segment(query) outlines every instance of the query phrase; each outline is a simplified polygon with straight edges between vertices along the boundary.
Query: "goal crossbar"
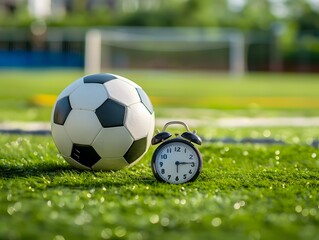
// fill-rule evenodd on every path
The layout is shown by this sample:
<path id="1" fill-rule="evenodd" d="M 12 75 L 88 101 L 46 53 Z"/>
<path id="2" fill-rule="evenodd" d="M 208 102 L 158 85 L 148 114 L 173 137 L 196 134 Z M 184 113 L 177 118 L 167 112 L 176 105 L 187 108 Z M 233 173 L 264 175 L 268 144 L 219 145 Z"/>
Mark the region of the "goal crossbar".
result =
<path id="1" fill-rule="evenodd" d="M 101 72 L 101 58 L 102 44 L 111 47 L 119 47 L 129 49 L 149 51 L 186 51 L 208 50 L 211 49 L 229 48 L 229 71 L 231 74 L 240 75 L 244 73 L 246 68 L 245 45 L 245 38 L 243 33 L 237 30 L 226 29 L 196 28 L 153 28 L 155 27 L 146 28 L 142 27 L 138 28 L 135 27 L 131 28 L 120 28 L 98 29 L 92 29 L 88 31 L 86 35 L 85 58 L 85 73 Z"/>

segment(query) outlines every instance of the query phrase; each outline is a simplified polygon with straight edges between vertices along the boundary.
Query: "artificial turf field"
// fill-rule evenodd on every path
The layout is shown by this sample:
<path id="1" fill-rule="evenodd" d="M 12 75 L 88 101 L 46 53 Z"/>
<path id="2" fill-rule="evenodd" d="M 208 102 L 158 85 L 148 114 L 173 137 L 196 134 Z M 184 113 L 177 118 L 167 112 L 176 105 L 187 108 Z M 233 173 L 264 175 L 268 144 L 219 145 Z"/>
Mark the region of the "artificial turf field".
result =
<path id="1" fill-rule="evenodd" d="M 194 239 L 319 239 L 319 149 L 311 145 L 319 136 L 319 128 L 314 126 L 298 127 L 274 127 L 219 128 L 213 125 L 196 126 L 199 135 L 209 138 L 272 138 L 283 141 L 279 144 L 251 144 L 219 142 L 205 142 L 200 148 L 204 160 L 202 173 L 195 182 L 182 185 L 173 185 L 158 183 L 153 176 L 149 165 L 151 156 L 156 148 L 152 146 L 143 159 L 133 167 L 115 172 L 103 172 L 77 171 L 67 164 L 58 153 L 50 136 L 18 135 L 0 134 L 0 239 Z M 281 75 L 261 74 L 249 75 L 238 79 L 226 75 L 194 72 L 118 72 L 141 85 L 150 96 L 158 117 L 190 118 L 194 119 L 245 116 L 255 117 L 300 116 L 319 116 L 319 75 Z M 69 83 L 83 75 L 80 71 L 2 71 L 0 82 L 0 121 L 50 121 L 52 95 L 56 95 Z"/>

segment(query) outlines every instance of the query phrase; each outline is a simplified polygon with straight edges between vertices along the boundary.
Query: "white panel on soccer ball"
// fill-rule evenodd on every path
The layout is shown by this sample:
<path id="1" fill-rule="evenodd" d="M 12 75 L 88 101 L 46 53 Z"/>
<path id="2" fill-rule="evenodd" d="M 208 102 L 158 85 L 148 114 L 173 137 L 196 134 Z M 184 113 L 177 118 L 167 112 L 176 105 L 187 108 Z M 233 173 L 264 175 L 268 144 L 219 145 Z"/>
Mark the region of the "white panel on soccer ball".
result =
<path id="1" fill-rule="evenodd" d="M 118 79 L 117 80 L 109 81 L 104 84 L 106 88 L 110 98 L 124 104 L 128 106 L 135 103 L 140 102 L 140 99 L 138 93 L 134 87 L 126 82 Z"/>
<path id="2" fill-rule="evenodd" d="M 149 131 L 147 136 L 146 149 L 146 150 L 142 155 L 129 165 L 129 167 L 133 166 L 134 165 L 142 159 L 142 158 L 145 154 L 149 148 L 151 144 L 151 140 L 153 137 L 155 125 L 155 115 L 154 112 L 151 116 L 151 121 Z"/>
<path id="3" fill-rule="evenodd" d="M 90 83 L 88 84 L 83 84 L 70 94 L 70 103 L 72 108 L 75 109 L 95 110 L 96 109 L 107 99 L 107 93 L 103 85 L 101 84 L 94 83 Z"/>
<path id="4" fill-rule="evenodd" d="M 64 97 L 68 96 L 76 89 L 83 84 L 84 84 L 83 82 L 83 78 L 81 78 L 77 80 L 65 88 L 59 95 L 57 99 L 58 100 Z"/>
<path id="5" fill-rule="evenodd" d="M 70 138 L 67 133 L 65 128 L 63 125 L 59 125 L 52 122 L 51 127 L 52 136 L 57 147 L 62 155 L 66 156 L 70 156 L 71 155 L 72 147 L 73 144 Z"/>
<path id="6" fill-rule="evenodd" d="M 83 165 L 76 161 L 70 157 L 62 155 L 65 160 L 70 164 L 75 167 L 79 169 L 87 170 L 91 170 L 90 168 Z"/>
<path id="7" fill-rule="evenodd" d="M 127 113 L 125 121 L 125 126 L 130 132 L 135 140 L 140 139 L 147 136 L 148 135 L 151 124 L 151 122 L 153 118 L 152 116 L 141 102 L 136 104 L 132 105 L 127 108 Z"/>
<path id="8" fill-rule="evenodd" d="M 117 77 L 117 78 L 126 82 L 135 88 L 141 88 L 139 85 L 132 81 L 124 77 L 118 75 L 112 74 L 113 75 Z"/>
<path id="9" fill-rule="evenodd" d="M 66 121 L 64 126 L 65 126 L 67 132 L 73 143 L 90 145 L 93 141 L 96 136 L 100 131 L 102 127 L 99 121 L 96 116 L 95 112 L 87 110 L 72 110 L 69 115 Z"/>
<path id="10" fill-rule="evenodd" d="M 120 158 L 103 158 L 100 160 L 95 164 L 92 167 L 93 170 L 119 170 L 124 168 L 128 166 L 129 165 L 123 157 L 118 157 Z"/>
<path id="11" fill-rule="evenodd" d="M 154 112 L 151 116 L 150 126 L 148 135 L 147 136 L 147 150 L 151 144 L 151 139 L 153 138 L 155 126 L 155 114 Z"/>
<path id="12" fill-rule="evenodd" d="M 109 158 L 122 157 L 129 148 L 133 142 L 134 141 L 131 135 L 128 131 L 124 126 L 121 127 L 103 128 L 96 137 L 92 145 L 93 147 L 99 155 L 103 158 Z"/>

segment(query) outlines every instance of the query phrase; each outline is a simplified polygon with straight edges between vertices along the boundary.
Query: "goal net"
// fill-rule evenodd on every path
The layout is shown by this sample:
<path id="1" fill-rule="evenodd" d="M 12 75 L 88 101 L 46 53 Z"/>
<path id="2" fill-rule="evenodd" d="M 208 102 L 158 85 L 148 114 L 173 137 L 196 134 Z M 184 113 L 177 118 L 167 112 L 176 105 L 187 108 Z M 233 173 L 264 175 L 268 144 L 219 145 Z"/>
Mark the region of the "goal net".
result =
<path id="1" fill-rule="evenodd" d="M 104 70 L 117 68 L 134 69 L 198 69 L 226 71 L 236 75 L 244 74 L 246 61 L 245 56 L 245 42 L 243 33 L 236 30 L 230 30 L 203 28 L 110 28 L 108 29 L 93 29 L 87 32 L 86 36 L 85 53 L 85 72 L 88 73 L 100 72 Z"/>

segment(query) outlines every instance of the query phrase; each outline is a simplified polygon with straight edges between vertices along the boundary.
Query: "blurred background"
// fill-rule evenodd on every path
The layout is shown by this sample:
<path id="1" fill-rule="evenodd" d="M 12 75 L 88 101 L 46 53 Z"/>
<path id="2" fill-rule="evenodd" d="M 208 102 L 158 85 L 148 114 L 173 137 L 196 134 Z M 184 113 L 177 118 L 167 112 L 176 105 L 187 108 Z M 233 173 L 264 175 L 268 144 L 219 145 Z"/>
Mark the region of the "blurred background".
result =
<path id="1" fill-rule="evenodd" d="M 98 68 L 153 69 L 184 69 L 226 71 L 240 74 L 247 71 L 280 72 L 319 72 L 319 0 L 265 0 L 259 1 L 247 0 L 111 0 L 0 0 L 0 68 L 43 68 L 56 67 L 85 69 L 87 56 Z M 102 55 L 88 56 L 88 52 L 98 51 Z M 93 28 L 99 31 L 88 36 L 88 31 Z"/>

